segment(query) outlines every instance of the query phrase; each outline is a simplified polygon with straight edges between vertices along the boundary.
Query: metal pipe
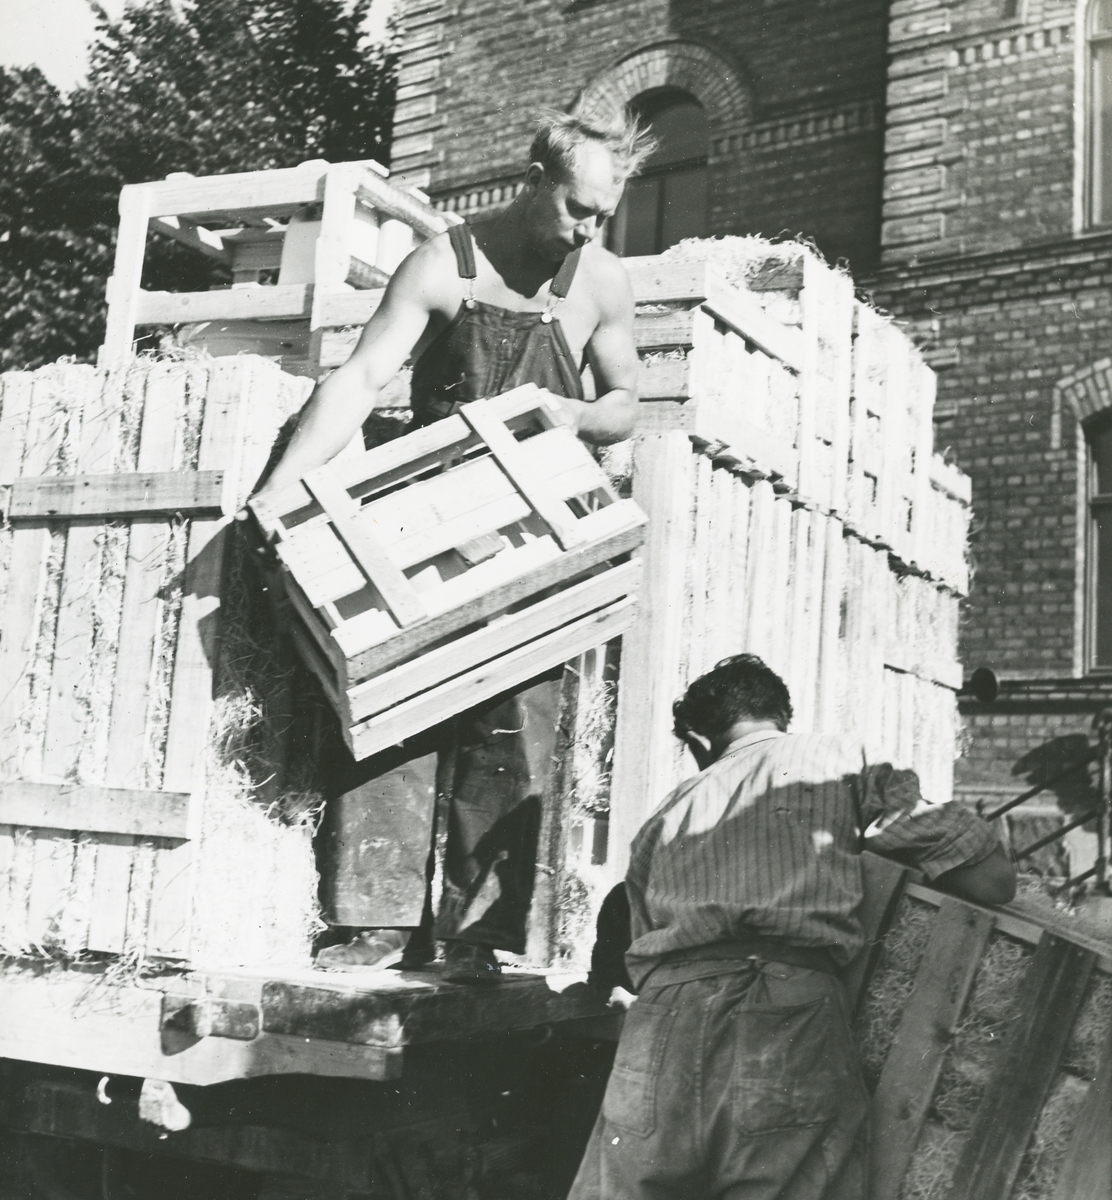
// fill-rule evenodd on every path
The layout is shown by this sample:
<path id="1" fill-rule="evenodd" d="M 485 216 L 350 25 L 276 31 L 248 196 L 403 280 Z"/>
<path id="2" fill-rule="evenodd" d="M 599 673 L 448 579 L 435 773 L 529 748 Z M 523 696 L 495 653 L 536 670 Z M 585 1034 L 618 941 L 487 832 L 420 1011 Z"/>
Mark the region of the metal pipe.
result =
<path id="1" fill-rule="evenodd" d="M 1098 807 L 1079 817 L 1014 854 L 1016 859 L 1025 857 L 1059 839 L 1072 830 L 1099 816 L 1101 811 Z"/>
<path id="2" fill-rule="evenodd" d="M 1090 748 L 1086 755 L 1070 766 L 1049 779 L 1025 792 L 989 813 L 983 815 L 983 820 L 990 821 L 995 819 L 1069 776 L 1082 767 L 1089 765 L 1100 753 L 1100 746 Z"/>

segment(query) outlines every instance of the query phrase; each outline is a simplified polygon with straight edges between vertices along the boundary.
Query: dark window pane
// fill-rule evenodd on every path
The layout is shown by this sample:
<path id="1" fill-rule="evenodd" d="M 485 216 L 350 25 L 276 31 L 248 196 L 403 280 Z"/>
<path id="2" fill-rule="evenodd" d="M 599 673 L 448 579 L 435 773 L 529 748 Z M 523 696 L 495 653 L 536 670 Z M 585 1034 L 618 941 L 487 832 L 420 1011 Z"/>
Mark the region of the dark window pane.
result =
<path id="1" fill-rule="evenodd" d="M 652 132 L 658 140 L 658 146 L 646 165 L 646 169 L 650 170 L 695 158 L 705 157 L 708 149 L 709 127 L 705 112 L 699 104 L 692 100 L 684 100 L 661 111 L 651 119 Z"/>
<path id="2" fill-rule="evenodd" d="M 1092 487 L 1094 494 L 1112 494 L 1112 423 L 1098 432 L 1089 434 L 1090 450 L 1093 467 Z"/>
<path id="3" fill-rule="evenodd" d="M 1112 42 L 1093 46 L 1092 57 L 1092 118 L 1091 149 L 1092 193 L 1091 198 L 1092 218 L 1095 223 L 1107 223 L 1112 220 Z"/>
<path id="4" fill-rule="evenodd" d="M 659 212 L 662 181 L 660 177 L 634 178 L 626 187 L 624 202 L 626 208 L 625 219 L 625 243 L 621 251 L 627 256 L 648 255 L 659 253 Z"/>
<path id="5" fill-rule="evenodd" d="M 664 197 L 661 244 L 659 249 L 663 250 L 686 237 L 702 237 L 706 235 L 707 185 L 707 167 L 700 166 L 675 171 L 663 177 Z"/>
<path id="6" fill-rule="evenodd" d="M 1104 510 L 1093 513 L 1093 549 L 1097 560 L 1093 563 L 1095 588 L 1093 621 L 1094 637 L 1094 667 L 1112 667 L 1112 511 Z"/>

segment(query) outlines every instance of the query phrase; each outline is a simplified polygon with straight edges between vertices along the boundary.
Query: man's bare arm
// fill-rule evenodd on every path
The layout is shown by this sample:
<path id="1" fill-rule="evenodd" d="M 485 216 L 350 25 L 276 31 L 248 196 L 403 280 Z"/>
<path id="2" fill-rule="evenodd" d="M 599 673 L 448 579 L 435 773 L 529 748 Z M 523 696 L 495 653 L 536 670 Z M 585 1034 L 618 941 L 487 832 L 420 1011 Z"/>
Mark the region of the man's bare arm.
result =
<path id="1" fill-rule="evenodd" d="M 574 417 L 577 434 L 585 440 L 597 444 L 608 444 L 628 438 L 633 432 L 637 409 L 636 386 L 639 362 L 634 339 L 634 300 L 628 277 L 619 260 L 606 252 L 595 285 L 598 290 L 597 299 L 601 310 L 600 321 L 588 343 L 587 354 L 595 379 L 598 397 L 593 403 L 561 398 L 561 404 Z"/>
<path id="2" fill-rule="evenodd" d="M 430 243 L 411 254 L 392 277 L 380 306 L 366 325 L 350 358 L 316 388 L 301 415 L 288 447 L 266 483 L 263 493 L 275 491 L 292 483 L 338 454 L 350 441 L 374 407 L 379 390 L 398 372 L 423 334 L 437 299 L 434 293 L 436 247 Z"/>

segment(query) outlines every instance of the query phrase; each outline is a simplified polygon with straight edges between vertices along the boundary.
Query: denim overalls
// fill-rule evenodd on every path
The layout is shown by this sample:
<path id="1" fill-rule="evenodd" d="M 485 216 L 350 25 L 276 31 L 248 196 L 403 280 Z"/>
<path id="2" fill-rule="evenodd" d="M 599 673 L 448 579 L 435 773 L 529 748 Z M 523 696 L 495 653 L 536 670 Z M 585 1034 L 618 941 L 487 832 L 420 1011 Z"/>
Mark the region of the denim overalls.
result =
<path id="1" fill-rule="evenodd" d="M 405 928 L 433 918 L 428 897 L 438 790 L 447 802 L 448 820 L 443 901 L 435 923 L 435 937 L 479 943 L 515 953 L 524 953 L 543 797 L 551 782 L 561 669 L 358 764 L 346 763 L 325 815 L 322 895 L 329 923 L 347 926 Z M 414 366 L 411 403 L 416 427 L 451 415 L 459 405 L 531 382 L 560 395 L 582 399 L 582 382 L 556 313 L 571 286 L 580 252 L 571 253 L 552 282 L 545 312 L 514 312 L 474 300 L 475 260 L 471 232 L 464 224 L 448 230 L 461 278 L 467 281 L 467 297 L 455 317 L 428 347 Z"/>

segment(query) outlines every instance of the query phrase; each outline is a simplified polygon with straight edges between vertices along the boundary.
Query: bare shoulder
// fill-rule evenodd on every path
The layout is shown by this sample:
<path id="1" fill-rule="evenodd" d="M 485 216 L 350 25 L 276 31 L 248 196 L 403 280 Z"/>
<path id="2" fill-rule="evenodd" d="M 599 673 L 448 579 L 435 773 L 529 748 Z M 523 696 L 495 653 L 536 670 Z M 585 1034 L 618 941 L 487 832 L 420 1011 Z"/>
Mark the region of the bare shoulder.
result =
<path id="1" fill-rule="evenodd" d="M 590 285 L 591 293 L 599 306 L 610 312 L 617 308 L 633 308 L 633 290 L 630 283 L 630 277 L 618 255 L 591 241 L 584 249 L 579 264 Z"/>
<path id="2" fill-rule="evenodd" d="M 447 231 L 428 239 L 408 255 L 393 275 L 389 289 L 396 297 L 418 302 L 431 311 L 437 309 L 454 310 L 458 305 L 459 280 L 454 253 Z"/>

